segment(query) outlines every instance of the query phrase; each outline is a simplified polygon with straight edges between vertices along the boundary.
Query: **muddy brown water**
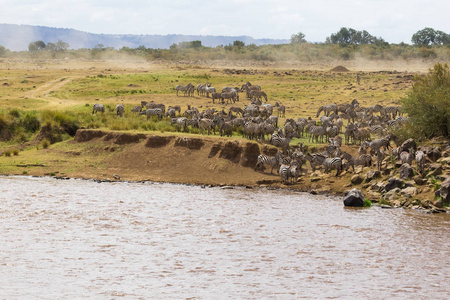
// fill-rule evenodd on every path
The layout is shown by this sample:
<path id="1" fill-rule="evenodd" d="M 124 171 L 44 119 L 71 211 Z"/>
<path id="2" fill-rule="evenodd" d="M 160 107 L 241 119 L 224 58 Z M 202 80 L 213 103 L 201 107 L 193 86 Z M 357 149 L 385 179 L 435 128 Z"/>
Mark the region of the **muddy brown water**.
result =
<path id="1" fill-rule="evenodd" d="M 372 208 L 364 209 L 344 209 L 341 198 L 318 196 L 284 190 L 203 188 L 198 186 L 148 183 L 101 183 L 83 180 L 19 177 L 0 177 L 0 299 L 7 299 L 188 299 L 321 299 L 328 298 L 351 299 L 448 299 L 450 295 L 450 214 L 430 215 L 414 210 Z"/>

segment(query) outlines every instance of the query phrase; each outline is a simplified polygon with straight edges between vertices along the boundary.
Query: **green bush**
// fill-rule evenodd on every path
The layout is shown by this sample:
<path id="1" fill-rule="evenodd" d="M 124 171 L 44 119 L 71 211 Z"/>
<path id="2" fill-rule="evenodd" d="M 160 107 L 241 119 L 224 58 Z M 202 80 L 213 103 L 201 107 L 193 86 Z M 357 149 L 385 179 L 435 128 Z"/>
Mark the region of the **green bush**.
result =
<path id="1" fill-rule="evenodd" d="M 448 137 L 450 125 L 450 71 L 447 64 L 436 63 L 426 76 L 416 76 L 411 90 L 406 97 L 401 100 L 404 110 L 409 116 L 412 134 L 417 138 L 431 138 L 437 136 L 441 136 Z"/>

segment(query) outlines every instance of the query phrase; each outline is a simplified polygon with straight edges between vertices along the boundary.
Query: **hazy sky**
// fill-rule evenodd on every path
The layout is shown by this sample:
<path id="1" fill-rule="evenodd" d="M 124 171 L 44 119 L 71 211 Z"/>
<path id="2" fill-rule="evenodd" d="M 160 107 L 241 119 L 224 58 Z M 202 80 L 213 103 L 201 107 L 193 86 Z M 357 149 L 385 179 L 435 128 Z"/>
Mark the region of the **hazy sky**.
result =
<path id="1" fill-rule="evenodd" d="M 94 33 L 117 34 L 162 34 L 218 35 L 235 36 L 246 35 L 258 38 L 289 39 L 293 33 L 304 32 L 307 41 L 322 42 L 333 33 L 338 32 L 342 26 L 358 30 L 367 30 L 371 35 L 382 38 L 390 43 L 411 43 L 411 38 L 414 33 L 426 27 L 450 33 L 450 0 L 425 1 L 415 0 L 315 0 L 311 1 L 297 0 L 188 0 L 63 0 L 28 0 L 12 1 L 1 0 L 0 23 L 28 25 L 37 25 L 62 28 L 69 28 Z"/>

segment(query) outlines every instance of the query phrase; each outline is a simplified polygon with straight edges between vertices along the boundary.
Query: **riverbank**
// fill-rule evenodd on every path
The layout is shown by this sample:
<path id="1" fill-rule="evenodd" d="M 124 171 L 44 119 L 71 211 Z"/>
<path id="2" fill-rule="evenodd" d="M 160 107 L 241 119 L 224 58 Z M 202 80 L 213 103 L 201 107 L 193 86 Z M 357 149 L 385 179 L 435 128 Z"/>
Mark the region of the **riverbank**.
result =
<path id="1" fill-rule="evenodd" d="M 237 186 L 279 188 L 284 188 L 317 194 L 342 195 L 348 190 L 355 187 L 362 190 L 367 198 L 387 207 L 422 208 L 437 212 L 444 211 L 441 200 L 436 196 L 449 175 L 450 166 L 449 149 L 443 149 L 441 157 L 428 164 L 426 176 L 415 175 L 415 165 L 411 170 L 411 174 L 406 177 L 402 172 L 401 164 L 386 159 L 382 170 L 378 171 L 375 166 L 346 171 L 336 177 L 334 171 L 328 174 L 323 174 L 323 169 L 312 172 L 308 162 L 303 167 L 303 171 L 296 182 L 288 185 L 283 184 L 280 177 L 275 170 L 271 173 L 267 168 L 262 172 L 253 170 L 259 154 L 274 155 L 278 149 L 268 144 L 241 139 L 234 139 L 211 136 L 164 134 L 149 134 L 79 129 L 72 141 L 54 144 L 45 149 L 31 148 L 20 152 L 18 156 L 1 157 L 1 175 L 14 175 L 51 176 L 59 178 L 78 178 L 105 181 L 146 181 L 215 186 Z M 352 153 L 357 149 L 344 145 L 342 150 Z M 445 148 L 445 141 L 436 141 L 436 147 Z"/>

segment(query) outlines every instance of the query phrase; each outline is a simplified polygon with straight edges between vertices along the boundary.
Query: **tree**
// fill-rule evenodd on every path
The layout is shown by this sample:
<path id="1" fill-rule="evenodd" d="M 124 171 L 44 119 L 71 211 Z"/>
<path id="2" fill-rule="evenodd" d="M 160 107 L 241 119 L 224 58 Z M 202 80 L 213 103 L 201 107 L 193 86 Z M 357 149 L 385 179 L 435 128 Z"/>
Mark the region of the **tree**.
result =
<path id="1" fill-rule="evenodd" d="M 0 45 L 0 57 L 5 57 L 5 56 L 7 52 L 7 50 L 4 46 Z"/>
<path id="2" fill-rule="evenodd" d="M 237 40 L 233 42 L 233 46 L 238 48 L 239 49 L 243 48 L 244 46 L 245 48 L 245 43 L 241 41 Z"/>
<path id="3" fill-rule="evenodd" d="M 357 31 L 351 28 L 342 27 L 337 33 L 333 34 L 329 37 L 326 38 L 326 43 L 337 44 L 359 45 L 364 44 L 387 44 L 382 38 L 378 38 L 369 34 L 366 30 L 361 31 Z"/>
<path id="4" fill-rule="evenodd" d="M 448 64 L 436 63 L 426 76 L 416 76 L 411 90 L 402 101 L 403 110 L 408 114 L 410 120 L 409 125 L 412 132 L 416 137 L 429 138 L 437 136 L 449 137 L 450 121 L 450 72 Z"/>
<path id="5" fill-rule="evenodd" d="M 306 43 L 307 41 L 305 39 L 305 34 L 304 34 L 301 32 L 299 32 L 299 33 L 291 35 L 290 42 L 292 44 L 297 44 Z"/>
<path id="6" fill-rule="evenodd" d="M 33 52 L 45 50 L 46 46 L 46 45 L 43 41 L 39 40 L 40 41 L 37 41 L 29 43 L 28 50 L 31 52 Z"/>
<path id="7" fill-rule="evenodd" d="M 418 31 L 413 35 L 411 40 L 413 44 L 418 45 L 426 46 L 431 45 L 449 45 L 450 43 L 450 35 L 442 31 L 436 30 L 432 28 L 427 27 L 423 29 Z"/>
<path id="8" fill-rule="evenodd" d="M 57 43 L 53 43 L 49 42 L 45 48 L 53 52 L 64 52 L 69 48 L 69 44 L 64 42 L 60 40 L 59 39 Z"/>

